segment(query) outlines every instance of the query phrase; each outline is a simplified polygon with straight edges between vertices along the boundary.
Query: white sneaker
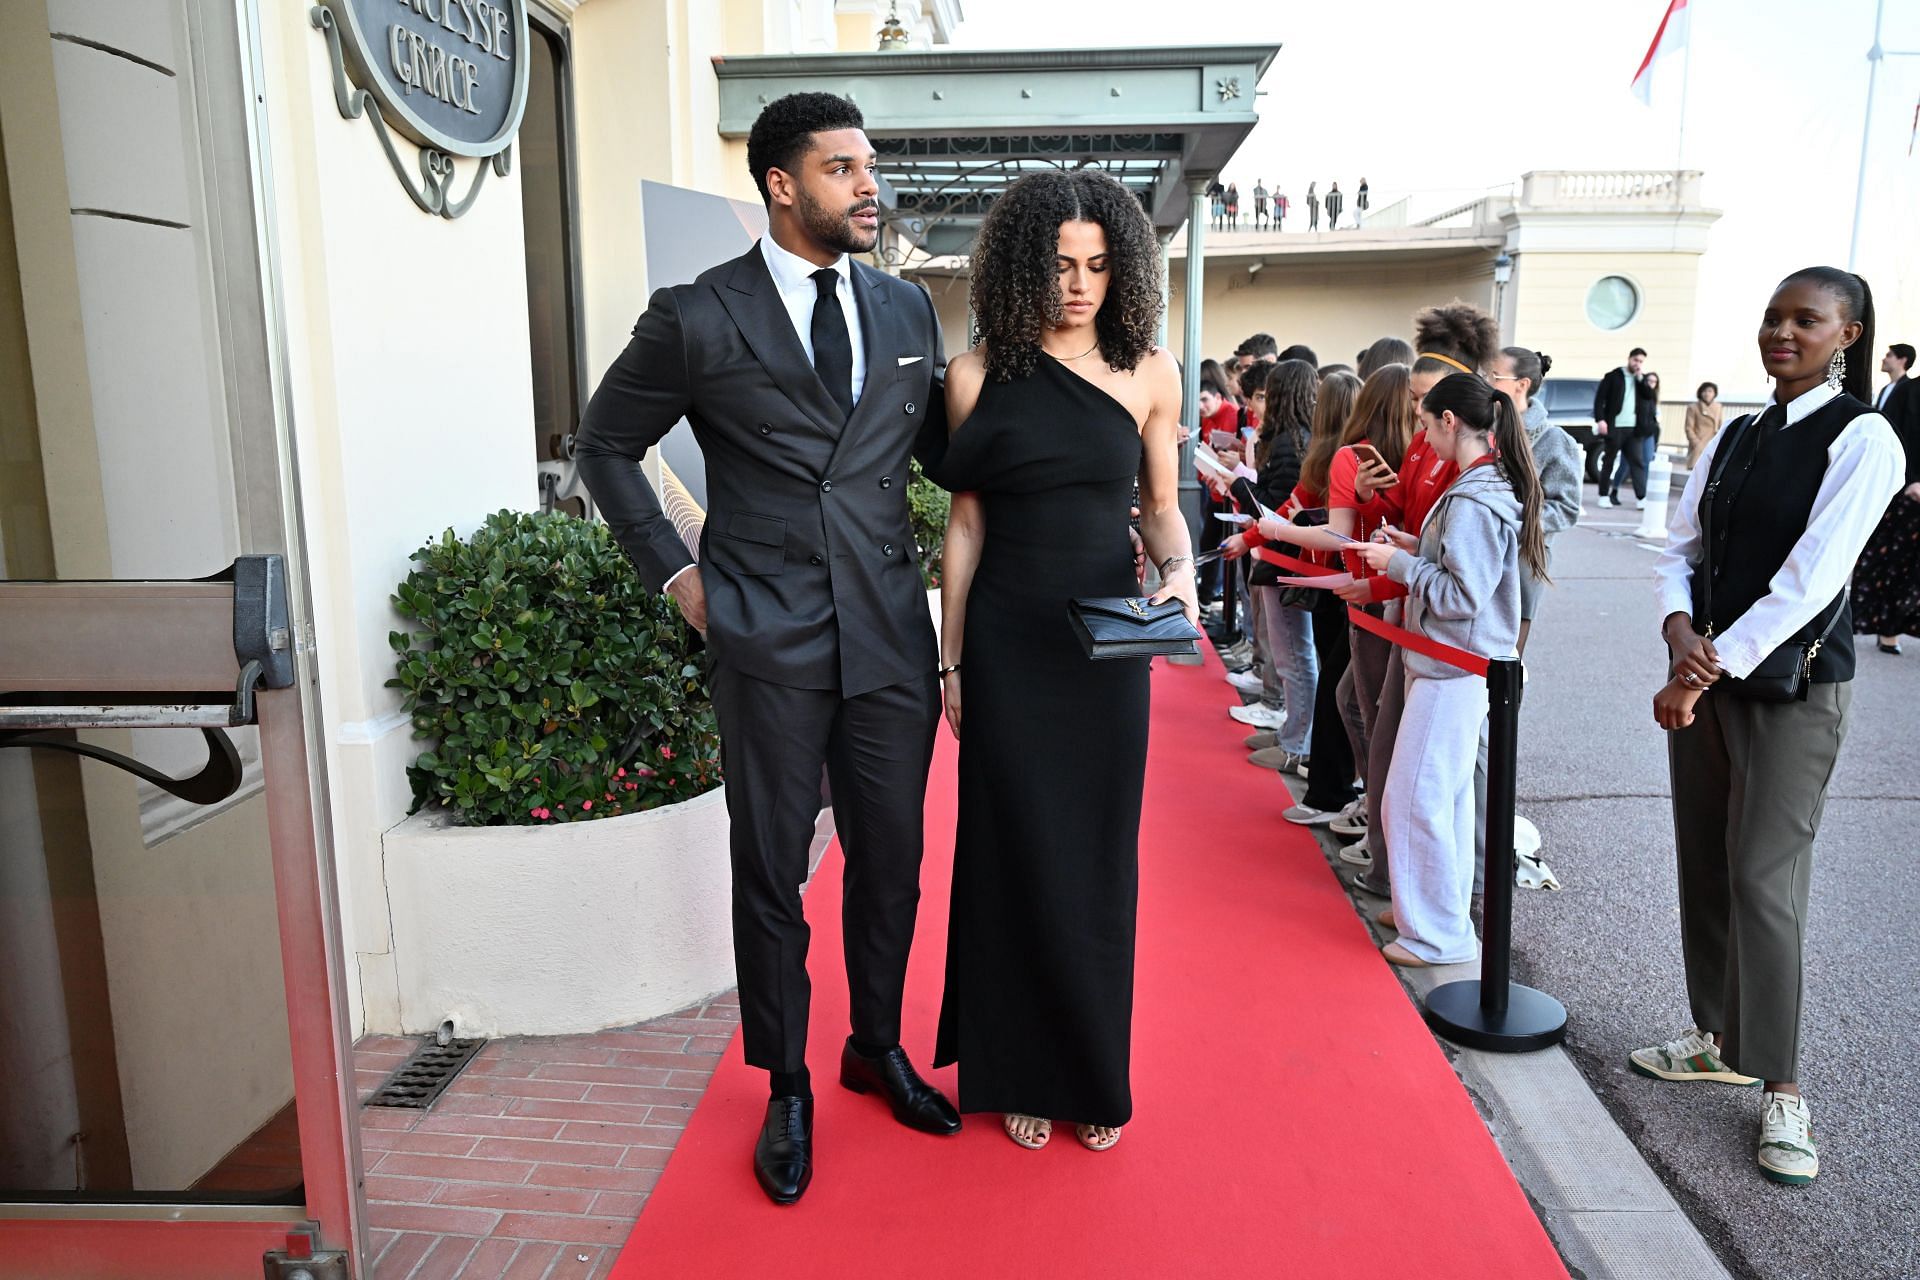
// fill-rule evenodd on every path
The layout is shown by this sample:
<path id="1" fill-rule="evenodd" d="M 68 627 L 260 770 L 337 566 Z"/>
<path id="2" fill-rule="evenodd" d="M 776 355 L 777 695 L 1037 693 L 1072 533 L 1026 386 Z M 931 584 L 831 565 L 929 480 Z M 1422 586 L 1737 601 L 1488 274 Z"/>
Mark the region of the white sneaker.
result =
<path id="1" fill-rule="evenodd" d="M 1737 1072 L 1727 1065 L 1709 1036 L 1697 1028 L 1691 1028 L 1685 1034 L 1665 1044 L 1632 1051 L 1629 1056 L 1631 1069 L 1640 1074 L 1662 1080 L 1680 1082 L 1709 1081 L 1748 1086 L 1760 1084 L 1760 1079 Z"/>
<path id="2" fill-rule="evenodd" d="M 1297 825 L 1310 826 L 1324 825 L 1331 822 L 1337 817 L 1337 813 L 1317 809 L 1303 804 L 1296 804 L 1284 811 L 1282 815 L 1284 819 Z"/>
<path id="3" fill-rule="evenodd" d="M 1249 668 L 1243 671 L 1231 671 L 1226 674 L 1225 681 L 1238 691 L 1257 696 L 1264 692 L 1265 682 Z"/>
<path id="4" fill-rule="evenodd" d="M 1339 850 L 1338 856 L 1341 861 L 1365 869 L 1371 868 L 1373 864 L 1373 856 L 1370 850 L 1367 836 L 1363 835 L 1359 841 L 1351 845 L 1343 847 Z"/>
<path id="5" fill-rule="evenodd" d="M 1813 1181 L 1820 1170 L 1809 1107 L 1802 1097 L 1778 1092 L 1766 1092 L 1764 1096 L 1765 1107 L 1757 1156 L 1763 1175 L 1773 1181 L 1790 1185 L 1804 1185 Z"/>
<path id="6" fill-rule="evenodd" d="M 1270 709 L 1259 703 L 1230 707 L 1228 713 L 1235 720 L 1258 729 L 1278 730 L 1285 723 L 1285 712 Z"/>
<path id="7" fill-rule="evenodd" d="M 1368 830 L 1368 822 L 1365 795 L 1356 798 L 1343 809 L 1330 825 L 1330 829 L 1337 835 L 1351 838 L 1365 836 Z"/>

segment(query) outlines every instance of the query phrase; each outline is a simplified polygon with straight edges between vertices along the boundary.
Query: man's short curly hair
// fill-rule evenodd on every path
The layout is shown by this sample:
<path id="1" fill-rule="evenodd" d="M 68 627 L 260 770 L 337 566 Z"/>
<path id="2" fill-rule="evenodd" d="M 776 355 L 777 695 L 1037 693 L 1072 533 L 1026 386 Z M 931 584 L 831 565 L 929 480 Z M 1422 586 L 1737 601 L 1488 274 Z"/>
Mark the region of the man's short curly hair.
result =
<path id="1" fill-rule="evenodd" d="M 1056 258 L 1061 224 L 1072 220 L 1100 224 L 1107 242 L 1110 283 L 1094 324 L 1100 347 L 1111 368 L 1131 371 L 1154 350 L 1164 302 L 1159 285 L 1160 250 L 1150 222 L 1138 199 L 1121 183 L 1098 169 L 1043 170 L 1023 177 L 993 203 L 978 234 L 972 257 L 970 300 L 975 319 L 973 340 L 986 346 L 986 372 L 998 382 L 1029 376 L 1037 366 L 1044 332 L 1065 322 Z"/>
<path id="2" fill-rule="evenodd" d="M 801 159 L 811 147 L 814 133 L 865 127 L 863 114 L 851 100 L 823 92 L 804 92 L 784 96 L 768 104 L 755 120 L 748 138 L 747 156 L 749 169 L 765 203 L 772 204 L 766 175 L 772 167 L 794 174 Z"/>

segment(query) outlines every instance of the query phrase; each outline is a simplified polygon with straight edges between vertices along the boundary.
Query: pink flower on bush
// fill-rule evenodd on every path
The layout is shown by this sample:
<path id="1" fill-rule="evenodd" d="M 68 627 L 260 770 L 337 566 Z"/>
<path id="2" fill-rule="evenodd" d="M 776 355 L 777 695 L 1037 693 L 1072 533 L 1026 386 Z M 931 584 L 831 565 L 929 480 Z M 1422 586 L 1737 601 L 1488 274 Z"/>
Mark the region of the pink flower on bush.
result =
<path id="1" fill-rule="evenodd" d="M 670 747 L 663 745 L 660 749 L 659 753 L 662 759 L 666 760 L 670 760 L 674 758 L 674 754 Z"/>
<path id="2" fill-rule="evenodd" d="M 593 806 L 592 800 L 582 801 L 581 807 L 583 811 L 590 811 Z"/>
<path id="3" fill-rule="evenodd" d="M 624 778 L 628 772 L 622 767 L 617 770 L 615 776 L 617 778 Z"/>
<path id="4" fill-rule="evenodd" d="M 551 811 L 545 807 L 536 807 L 530 810 L 530 815 L 541 820 L 548 820 L 551 816 Z"/>
<path id="5" fill-rule="evenodd" d="M 656 772 L 652 768 L 641 767 L 636 770 L 637 776 L 647 778 L 656 776 Z"/>

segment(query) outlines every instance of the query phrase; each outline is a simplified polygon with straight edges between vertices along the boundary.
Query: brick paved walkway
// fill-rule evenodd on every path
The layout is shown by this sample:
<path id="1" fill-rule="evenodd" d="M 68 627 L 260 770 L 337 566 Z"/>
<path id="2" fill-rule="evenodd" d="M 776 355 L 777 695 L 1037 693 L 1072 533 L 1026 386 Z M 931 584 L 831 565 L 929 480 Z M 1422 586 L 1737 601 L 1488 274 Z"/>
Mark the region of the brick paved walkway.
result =
<path id="1" fill-rule="evenodd" d="M 360 1112 L 374 1255 L 373 1280 L 586 1280 L 607 1275 L 739 1022 L 737 997 L 729 993 L 665 1019 L 585 1036 L 505 1039 L 490 1043 L 427 1112 L 368 1107 Z M 415 1048 L 417 1041 L 371 1035 L 356 1045 L 356 1076 L 363 1099 Z"/>

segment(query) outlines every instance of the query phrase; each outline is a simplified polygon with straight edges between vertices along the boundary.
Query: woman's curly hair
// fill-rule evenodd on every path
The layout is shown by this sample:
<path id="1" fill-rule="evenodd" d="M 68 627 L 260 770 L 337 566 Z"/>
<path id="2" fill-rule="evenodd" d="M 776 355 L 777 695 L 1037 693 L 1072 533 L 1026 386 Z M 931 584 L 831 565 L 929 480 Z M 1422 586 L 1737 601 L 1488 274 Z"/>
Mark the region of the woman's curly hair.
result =
<path id="1" fill-rule="evenodd" d="M 993 203 L 979 232 L 972 256 L 970 303 L 975 318 L 973 342 L 985 344 L 987 374 L 999 382 L 1030 376 L 1038 364 L 1043 332 L 1066 323 L 1056 260 L 1060 224 L 1073 220 L 1100 224 L 1107 242 L 1110 283 L 1094 323 L 1101 350 L 1114 370 L 1133 370 L 1154 349 L 1164 303 L 1159 284 L 1160 250 L 1150 222 L 1138 199 L 1119 182 L 1098 169 L 1040 171 L 1021 178 Z"/>
<path id="2" fill-rule="evenodd" d="M 1486 364 L 1498 345 L 1498 323 L 1485 311 L 1457 298 L 1449 304 L 1424 309 L 1414 317 L 1416 358 L 1412 367 L 1415 373 L 1435 372 L 1444 376 L 1461 370 L 1454 364 L 1428 358 L 1430 354 L 1448 357 L 1469 372 L 1476 372 Z"/>

